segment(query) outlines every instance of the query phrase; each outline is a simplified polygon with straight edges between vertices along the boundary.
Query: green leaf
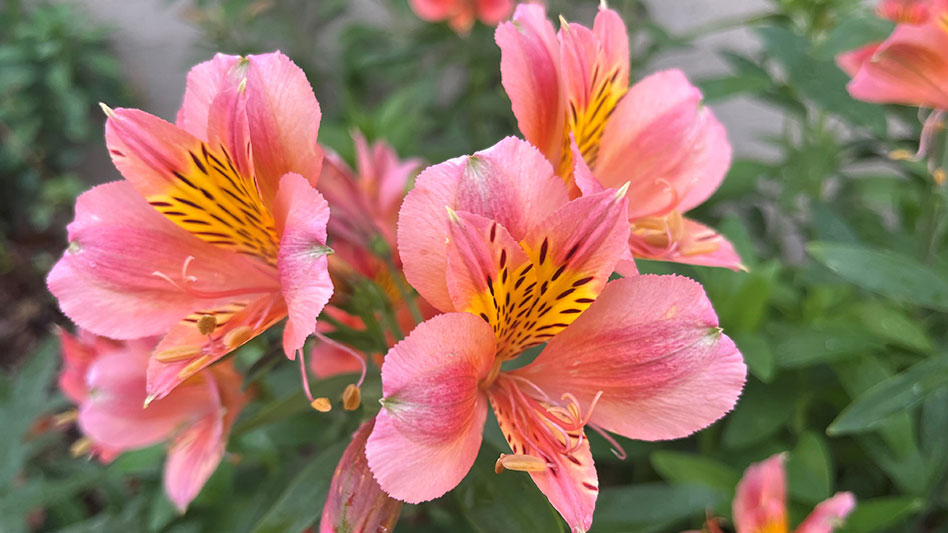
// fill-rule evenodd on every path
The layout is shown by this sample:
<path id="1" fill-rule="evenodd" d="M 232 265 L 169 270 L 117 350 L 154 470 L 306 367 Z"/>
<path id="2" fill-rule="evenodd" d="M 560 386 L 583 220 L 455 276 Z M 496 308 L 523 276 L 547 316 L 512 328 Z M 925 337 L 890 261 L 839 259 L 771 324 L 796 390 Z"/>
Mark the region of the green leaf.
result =
<path id="1" fill-rule="evenodd" d="M 795 368 L 844 359 L 877 347 L 881 344 L 874 338 L 853 325 L 831 324 L 800 327 L 779 325 L 770 329 L 774 345 L 775 360 L 778 366 L 786 368 Z"/>
<path id="2" fill-rule="evenodd" d="M 723 500 L 716 489 L 697 485 L 676 485 L 672 486 L 658 483 L 647 483 L 623 487 L 611 487 L 601 490 L 597 503 L 594 525 L 595 531 L 603 532 L 634 531 L 652 532 L 672 530 L 669 526 L 688 517 L 700 515 L 708 508 L 713 507 Z"/>
<path id="3" fill-rule="evenodd" d="M 733 337 L 742 354 L 750 372 L 757 378 L 766 383 L 771 382 L 774 376 L 775 366 L 775 361 L 773 352 L 769 340 L 764 336 L 756 334 L 735 334 Z"/>
<path id="4" fill-rule="evenodd" d="M 653 467 L 665 480 L 679 484 L 698 484 L 707 486 L 717 489 L 729 499 L 734 489 L 741 475 L 730 467 L 714 459 L 694 454 L 671 451 L 656 451 L 651 454 L 650 461 Z"/>
<path id="5" fill-rule="evenodd" d="M 726 425 L 723 436 L 723 445 L 732 449 L 745 447 L 760 441 L 774 434 L 789 421 L 793 411 L 792 405 L 786 399 L 795 397 L 795 393 L 787 383 L 778 383 L 767 385 L 750 383 L 746 386 L 735 410 L 726 417 Z"/>
<path id="6" fill-rule="evenodd" d="M 858 286 L 901 302 L 912 304 L 939 310 L 948 311 L 948 279 L 909 257 L 889 250 L 877 250 L 856 245 L 825 242 L 816 242 L 809 245 L 808 250 L 813 257 L 843 278 Z"/>
<path id="7" fill-rule="evenodd" d="M 833 60 L 838 53 L 846 52 L 870 43 L 883 40 L 891 33 L 894 27 L 892 22 L 869 13 L 863 12 L 851 14 L 843 18 L 839 24 L 832 30 L 814 52 L 815 56 L 820 59 Z"/>
<path id="8" fill-rule="evenodd" d="M 257 533 L 300 531 L 313 524 L 321 513 L 323 504 L 327 496 L 333 473 L 348 442 L 342 441 L 326 449 L 310 461 L 293 480 L 267 512 L 251 531 Z"/>
<path id="9" fill-rule="evenodd" d="M 547 531 L 551 532 L 564 531 L 564 523 L 542 493 L 538 490 L 528 474 L 519 472 L 506 471 L 497 476 L 493 466 L 499 454 L 493 446 L 488 445 L 482 447 L 480 454 L 469 473 L 454 492 L 467 519 L 477 531 L 487 533 L 499 531 Z"/>
<path id="10" fill-rule="evenodd" d="M 807 503 L 815 504 L 831 496 L 831 475 L 832 471 L 830 453 L 825 440 L 819 435 L 811 431 L 802 433 L 795 448 L 791 452 L 786 465 L 789 491 L 794 498 Z"/>
<path id="11" fill-rule="evenodd" d="M 852 310 L 868 331 L 880 339 L 899 346 L 922 353 L 929 354 L 934 348 L 934 343 L 926 329 L 916 320 L 903 311 L 891 305 L 886 305 L 879 302 L 860 302 L 853 304 Z"/>
<path id="12" fill-rule="evenodd" d="M 865 432 L 875 428 L 885 421 L 888 416 L 910 408 L 920 402 L 930 393 L 939 388 L 948 384 L 948 356 L 938 356 L 921 362 L 899 374 L 873 387 L 843 410 L 828 428 L 826 433 L 833 435 Z"/>
<path id="13" fill-rule="evenodd" d="M 918 498 L 902 496 L 884 497 L 858 501 L 854 510 L 847 518 L 843 526 L 839 529 L 837 533 L 871 533 L 877 531 L 885 531 L 889 528 L 898 524 L 903 524 L 905 518 L 921 510 L 924 506 L 924 501 Z"/>

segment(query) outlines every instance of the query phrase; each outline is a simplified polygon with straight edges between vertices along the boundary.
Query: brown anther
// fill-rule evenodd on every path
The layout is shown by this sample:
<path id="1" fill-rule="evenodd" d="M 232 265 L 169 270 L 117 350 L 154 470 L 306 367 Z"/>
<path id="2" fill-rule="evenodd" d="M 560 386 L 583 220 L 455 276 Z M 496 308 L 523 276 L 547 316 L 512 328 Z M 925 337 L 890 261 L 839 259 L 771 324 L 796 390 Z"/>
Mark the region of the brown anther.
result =
<path id="1" fill-rule="evenodd" d="M 506 454 L 501 454 L 495 463 L 495 467 L 494 469 L 496 474 L 501 474 L 505 469 L 503 465 L 503 458 L 504 458 Z"/>
<path id="2" fill-rule="evenodd" d="M 62 426 L 73 422 L 77 419 L 78 415 L 78 411 L 75 409 L 71 409 L 66 411 L 59 413 L 53 416 L 53 422 L 55 426 Z"/>
<path id="3" fill-rule="evenodd" d="M 913 153 L 907 150 L 903 149 L 897 149 L 890 152 L 889 155 L 890 159 L 898 161 L 907 160 L 913 159 L 914 155 Z"/>
<path id="4" fill-rule="evenodd" d="M 91 451 L 93 443 L 88 437 L 81 437 L 73 443 L 70 447 L 70 454 L 74 457 L 79 457 L 85 455 Z"/>
<path id="5" fill-rule="evenodd" d="M 235 348 L 247 342 L 253 335 L 253 330 L 248 326 L 240 326 L 231 330 L 224 335 L 223 340 L 224 345 L 229 349 Z"/>
<path id="6" fill-rule="evenodd" d="M 317 411 L 325 413 L 331 411 L 332 407 L 331 403 L 329 399 L 325 397 L 321 397 L 314 399 L 311 403 L 311 407 Z"/>
<path id="7" fill-rule="evenodd" d="M 202 356 L 194 360 L 182 369 L 178 374 L 178 378 L 183 379 L 188 377 L 193 374 L 197 372 L 209 362 L 211 358 L 206 355 L 202 355 Z"/>
<path id="8" fill-rule="evenodd" d="M 945 169 L 939 168 L 933 172 L 933 178 L 937 185 L 941 186 L 945 184 L 948 179 L 948 173 Z"/>
<path id="9" fill-rule="evenodd" d="M 498 460 L 499 466 L 495 463 L 495 472 L 505 469 L 526 472 L 538 472 L 545 471 L 548 467 L 547 462 L 536 456 L 520 454 L 502 454 Z"/>
<path id="10" fill-rule="evenodd" d="M 201 354 L 201 348 L 198 346 L 178 346 L 168 349 L 159 351 L 154 354 L 155 359 L 159 362 L 164 363 L 172 363 L 190 359 Z"/>
<path id="11" fill-rule="evenodd" d="M 197 328 L 201 335 L 210 335 L 216 329 L 218 324 L 216 316 L 209 314 L 204 314 L 198 319 L 197 324 Z"/>
<path id="12" fill-rule="evenodd" d="M 343 405 L 344 409 L 348 411 L 352 411 L 358 408 L 361 403 L 361 392 L 359 387 L 354 384 L 349 384 L 344 391 L 342 395 Z"/>

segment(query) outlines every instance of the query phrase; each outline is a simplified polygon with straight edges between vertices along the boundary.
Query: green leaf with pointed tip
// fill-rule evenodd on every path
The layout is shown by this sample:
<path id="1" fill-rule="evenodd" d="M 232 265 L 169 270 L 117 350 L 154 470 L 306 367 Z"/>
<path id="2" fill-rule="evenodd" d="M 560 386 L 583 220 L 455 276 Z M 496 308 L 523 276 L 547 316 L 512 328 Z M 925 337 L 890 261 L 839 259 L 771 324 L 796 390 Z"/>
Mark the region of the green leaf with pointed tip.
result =
<path id="1" fill-rule="evenodd" d="M 889 250 L 878 250 L 856 245 L 825 242 L 813 242 L 807 248 L 812 256 L 843 278 L 858 286 L 901 302 L 927 307 L 932 309 L 948 311 L 948 279 L 942 275 L 909 257 Z"/>
<path id="2" fill-rule="evenodd" d="M 887 531 L 890 527 L 900 524 L 904 524 L 903 519 L 921 510 L 924 506 L 924 501 L 918 498 L 901 496 L 895 497 L 882 497 L 858 502 L 854 510 L 847 518 L 843 526 L 836 531 L 840 533 L 871 533 L 877 531 Z"/>
<path id="3" fill-rule="evenodd" d="M 622 487 L 611 487 L 602 489 L 598 498 L 593 527 L 596 532 L 653 532 L 679 530 L 669 527 L 691 516 L 700 521 L 699 516 L 722 501 L 720 493 L 715 489 L 698 485 L 668 485 L 660 483 L 646 483 Z"/>
<path id="4" fill-rule="evenodd" d="M 797 500 L 813 504 L 820 502 L 830 496 L 832 470 L 829 450 L 825 441 L 821 436 L 811 431 L 807 431 L 801 435 L 795 447 L 791 452 L 786 466 L 787 472 L 789 492 Z"/>
<path id="5" fill-rule="evenodd" d="M 879 426 L 891 415 L 907 409 L 919 403 L 930 393 L 948 384 L 948 356 L 943 355 L 925 360 L 896 375 L 874 386 L 844 409 L 828 428 L 827 433 L 831 435 L 839 435 L 851 433 L 859 433 L 871 430 Z"/>

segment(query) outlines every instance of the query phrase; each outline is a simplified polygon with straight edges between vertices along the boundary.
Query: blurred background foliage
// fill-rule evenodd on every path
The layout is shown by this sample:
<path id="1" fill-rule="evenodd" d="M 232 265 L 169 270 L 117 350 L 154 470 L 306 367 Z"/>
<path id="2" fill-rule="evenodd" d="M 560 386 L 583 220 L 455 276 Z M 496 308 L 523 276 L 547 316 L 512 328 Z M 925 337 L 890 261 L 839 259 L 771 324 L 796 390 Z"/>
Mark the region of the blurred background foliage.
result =
<path id="1" fill-rule="evenodd" d="M 642 76 L 658 53 L 690 47 L 706 34 L 740 26 L 751 29 L 763 46 L 752 54 L 720 48 L 731 73 L 698 81 L 710 106 L 743 95 L 778 110 L 785 119 L 783 132 L 766 140 L 773 156 L 737 159 L 723 187 L 693 215 L 721 229 L 738 247 L 750 273 L 641 262 L 642 271 L 686 274 L 704 283 L 725 328 L 741 348 L 751 373 L 737 409 L 716 425 L 685 440 L 657 443 L 622 441 L 629 458 L 619 462 L 599 436 L 590 436 L 602 484 L 593 531 L 674 531 L 701 527 L 706 514 L 728 517 L 735 484 L 746 465 L 786 450 L 793 524 L 818 502 L 839 490 L 853 490 L 860 502 L 844 531 L 930 532 L 948 529 L 948 223 L 946 187 L 936 185 L 923 164 L 889 159 L 892 150 L 915 148 L 920 127 L 915 109 L 869 105 L 851 100 L 844 88 L 847 78 L 832 62 L 835 54 L 886 35 L 891 28 L 856 0 L 772 0 L 767 11 L 743 20 L 726 20 L 680 36 L 655 25 L 639 1 L 612 1 L 631 29 L 633 73 Z M 104 150 L 96 101 L 129 102 L 106 32 L 70 3 L 28 3 L 6 0 L 0 8 L 0 214 L 0 288 L 6 305 L 0 316 L 4 374 L 0 380 L 0 531 L 301 531 L 318 519 L 333 470 L 352 431 L 377 409 L 378 377 L 370 375 L 360 412 L 314 413 L 303 399 L 294 368 L 270 349 L 276 339 L 263 335 L 235 356 L 256 399 L 236 423 L 227 457 L 186 516 L 177 515 L 161 491 L 161 447 L 126 454 L 108 466 L 69 457 L 76 430 L 56 426 L 52 415 L 69 406 L 53 384 L 60 360 L 49 327 L 59 319 L 42 278 L 61 250 L 74 196 L 86 186 L 75 169 L 90 152 Z M 477 25 L 468 38 L 459 38 L 448 27 L 417 21 L 404 0 L 380 0 L 384 24 L 359 19 L 345 0 L 196 0 L 187 14 L 204 35 L 202 57 L 214 51 L 252 53 L 281 48 L 307 71 L 323 108 L 320 140 L 352 161 L 351 129 L 391 143 L 402 156 L 421 156 L 431 163 L 475 151 L 518 131 L 502 87 L 492 29 Z M 404 508 L 398 531 L 563 531 L 564 524 L 523 473 L 493 474 L 493 462 L 505 444 L 491 428 L 477 464 L 459 488 L 437 502 Z M 550 11 L 589 24 L 596 2 L 549 1 Z M 350 380 L 344 376 L 315 383 L 321 394 L 336 397 Z M 331 34 L 331 54 L 318 47 Z"/>

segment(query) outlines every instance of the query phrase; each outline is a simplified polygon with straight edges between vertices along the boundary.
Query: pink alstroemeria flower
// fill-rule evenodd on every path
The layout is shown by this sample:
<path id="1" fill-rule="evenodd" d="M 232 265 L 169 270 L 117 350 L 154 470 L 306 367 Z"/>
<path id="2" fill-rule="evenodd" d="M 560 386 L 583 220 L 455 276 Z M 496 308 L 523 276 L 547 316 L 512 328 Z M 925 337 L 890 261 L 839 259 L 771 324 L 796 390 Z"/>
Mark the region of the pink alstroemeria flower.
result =
<path id="1" fill-rule="evenodd" d="M 926 119 L 918 152 L 914 157 L 896 152 L 893 157 L 919 159 L 930 156 L 936 136 L 945 130 L 945 121 L 948 110 L 948 0 L 882 0 L 877 11 L 881 16 L 892 20 L 898 24 L 892 34 L 883 42 L 870 44 L 839 55 L 836 60 L 840 68 L 853 78 L 847 87 L 852 98 L 877 103 L 894 103 L 935 109 Z M 933 157 L 929 166 L 937 183 L 942 184 L 948 180 L 946 169 Z"/>
<path id="2" fill-rule="evenodd" d="M 383 405 L 366 448 L 367 461 L 380 486 L 394 498 L 414 503 L 439 497 L 458 484 L 476 459 L 489 403 L 513 452 L 499 458 L 498 469 L 526 470 L 575 532 L 590 528 L 599 485 L 584 427 L 648 441 L 686 436 L 720 418 L 734 406 L 747 371 L 735 344 L 719 330 L 716 316 L 700 285 L 683 277 L 640 276 L 607 282 L 627 248 L 626 190 L 611 189 L 570 200 L 567 189 L 544 156 L 528 143 L 511 137 L 486 150 L 437 165 L 422 172 L 400 211 L 398 239 L 407 278 L 426 299 L 445 313 L 424 322 L 387 353 L 382 369 Z M 532 363 L 514 371 L 501 371 L 501 364 L 546 341 L 546 347 Z"/>
<path id="3" fill-rule="evenodd" d="M 64 393 L 79 406 L 78 425 L 89 442 L 89 450 L 107 462 L 122 452 L 146 447 L 163 442 L 170 442 L 164 473 L 165 491 L 177 509 L 183 513 L 217 467 L 223 457 L 230 428 L 246 401 L 241 389 L 242 379 L 229 361 L 217 364 L 190 377 L 168 395 L 143 407 L 146 396 L 146 375 L 150 354 L 158 340 L 110 341 L 81 330 L 77 337 L 63 331 L 60 335 L 65 366 L 60 376 L 60 385 Z"/>
<path id="4" fill-rule="evenodd" d="M 354 278 L 366 278 L 376 283 L 392 302 L 400 327 L 409 332 L 416 324 L 396 284 L 405 281 L 394 278 L 401 275 L 401 264 L 396 247 L 396 226 L 399 208 L 413 178 L 421 165 L 421 160 L 414 158 L 402 160 L 386 142 L 380 141 L 370 145 L 360 133 L 353 132 L 356 155 L 356 170 L 351 169 L 342 158 L 333 152 L 327 151 L 318 187 L 332 207 L 328 228 L 334 253 L 329 262 L 330 272 L 338 289 L 327 310 L 334 320 L 354 329 L 365 329 L 362 320 L 339 309 L 347 296 L 346 285 Z M 349 351 L 329 343 L 321 342 L 314 345 L 310 361 L 313 372 L 320 377 L 328 377 L 339 373 L 360 371 L 364 366 L 352 357 Z M 329 323 L 321 322 L 318 329 L 323 333 L 333 330 Z M 382 259 L 387 254 L 391 261 Z"/>
<path id="5" fill-rule="evenodd" d="M 724 179 L 730 164 L 731 148 L 724 129 L 710 110 L 701 104 L 702 95 L 678 69 L 651 74 L 629 88 L 629 60 L 628 33 L 618 13 L 602 5 L 592 29 L 563 20 L 557 34 L 541 5 L 520 4 L 511 22 L 501 24 L 496 31 L 496 41 L 502 51 L 501 70 L 503 84 L 524 137 L 546 156 L 575 197 L 578 193 L 573 174 L 575 155 L 570 146 L 573 141 L 598 181 L 605 187 L 617 187 L 630 181 L 629 196 L 630 250 L 635 257 L 740 269 L 744 268 L 732 245 L 717 232 L 681 215 L 708 199 Z M 631 271 L 632 264 L 626 264 L 622 271 Z"/>
<path id="6" fill-rule="evenodd" d="M 856 99 L 879 103 L 896 103 L 944 110 L 948 110 L 948 3 L 944 0 L 884 0 L 879 7 L 878 13 L 898 23 L 894 31 L 884 42 L 870 44 L 863 47 L 840 55 L 837 59 L 839 66 L 854 78 L 848 85 L 849 93 Z"/>
<path id="7" fill-rule="evenodd" d="M 410 0 L 409 5 L 421 19 L 434 22 L 446 20 L 454 31 L 460 34 L 465 35 L 469 33 L 476 19 L 487 25 L 495 25 L 507 18 L 513 9 L 514 0 Z"/>
<path id="8" fill-rule="evenodd" d="M 777 454 L 760 463 L 754 464 L 747 469 L 738 485 L 733 503 L 733 517 L 737 533 L 785 533 L 789 532 L 786 502 L 786 476 L 784 466 L 784 454 Z M 840 526 L 845 518 L 855 506 L 855 498 L 850 492 L 841 492 L 817 505 L 813 511 L 794 531 L 798 533 L 830 533 Z"/>
<path id="9" fill-rule="evenodd" d="M 107 109 L 106 139 L 113 161 L 126 180 L 95 187 L 78 198 L 75 221 L 68 227 L 70 246 L 48 276 L 48 285 L 67 317 L 96 334 L 122 339 L 163 335 L 149 367 L 148 397 L 160 399 L 180 383 L 287 316 L 282 345 L 291 359 L 316 327 L 316 318 L 333 292 L 327 266 L 326 227 L 330 208 L 314 187 L 321 168 L 322 153 L 316 142 L 320 109 L 303 72 L 281 53 L 245 57 L 220 55 L 192 69 L 176 126 L 137 109 Z"/>
<path id="10" fill-rule="evenodd" d="M 400 514 L 402 503 L 388 496 L 377 483 L 369 469 L 365 454 L 367 440 L 375 424 L 375 418 L 364 424 L 355 432 L 334 473 L 328 495 L 322 512 L 319 533 L 348 533 L 352 532 L 381 533 L 393 531 Z"/>

